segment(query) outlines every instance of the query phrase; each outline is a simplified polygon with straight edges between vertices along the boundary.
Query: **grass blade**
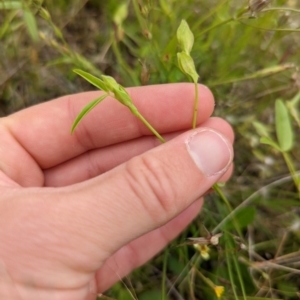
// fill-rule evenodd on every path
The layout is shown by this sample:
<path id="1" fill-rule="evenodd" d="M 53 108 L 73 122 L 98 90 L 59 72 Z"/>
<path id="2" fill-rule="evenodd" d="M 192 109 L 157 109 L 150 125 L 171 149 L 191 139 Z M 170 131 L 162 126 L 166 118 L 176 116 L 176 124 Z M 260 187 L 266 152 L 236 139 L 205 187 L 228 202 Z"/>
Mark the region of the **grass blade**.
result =
<path id="1" fill-rule="evenodd" d="M 28 31 L 33 41 L 37 42 L 39 39 L 39 37 L 37 25 L 35 17 L 32 12 L 28 9 L 26 9 L 23 11 L 23 15 L 24 21 L 26 25 Z"/>
<path id="2" fill-rule="evenodd" d="M 84 107 L 82 111 L 79 113 L 74 122 L 71 129 L 71 133 L 73 133 L 76 128 L 81 120 L 83 119 L 85 115 L 91 111 L 91 110 L 108 96 L 109 95 L 105 94 L 100 97 L 94 100 Z"/>
<path id="3" fill-rule="evenodd" d="M 296 67 L 294 66 L 296 65 L 289 63 L 281 65 L 279 65 L 265 68 L 253 73 L 246 75 L 242 77 L 235 78 L 222 81 L 209 82 L 207 86 L 215 86 L 234 83 L 242 81 L 258 79 L 259 78 L 263 78 L 277 74 Z"/>
<path id="4" fill-rule="evenodd" d="M 108 92 L 108 89 L 102 80 L 89 73 L 79 69 L 74 69 L 73 72 L 77 74 L 93 85 L 101 90 Z"/>
<path id="5" fill-rule="evenodd" d="M 237 294 L 235 280 L 234 282 L 233 271 L 232 265 L 231 258 L 228 253 L 228 251 L 226 251 L 226 260 L 228 269 L 228 273 L 232 289 L 233 294 L 233 298 L 236 300 L 240 299 L 239 298 Z M 244 299 L 244 298 L 245 297 L 241 298 Z"/>

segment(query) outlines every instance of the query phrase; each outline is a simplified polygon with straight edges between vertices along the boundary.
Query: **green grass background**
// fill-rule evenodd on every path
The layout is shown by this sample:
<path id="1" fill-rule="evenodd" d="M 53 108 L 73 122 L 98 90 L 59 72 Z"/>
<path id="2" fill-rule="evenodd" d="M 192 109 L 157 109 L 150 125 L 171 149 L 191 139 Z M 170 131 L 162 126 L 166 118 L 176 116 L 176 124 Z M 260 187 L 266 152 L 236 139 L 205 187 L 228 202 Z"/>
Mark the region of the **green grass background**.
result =
<path id="1" fill-rule="evenodd" d="M 177 66 L 177 52 L 176 31 L 182 19 L 186 19 L 195 35 L 195 44 L 191 54 L 194 59 L 201 83 L 208 85 L 214 93 L 216 100 L 215 115 L 223 117 L 231 123 L 236 133 L 235 154 L 235 172 L 231 181 L 224 186 L 221 193 L 209 195 L 200 217 L 166 250 L 105 293 L 106 297 L 117 299 L 216 299 L 213 289 L 207 283 L 207 278 L 217 285 L 226 287 L 222 299 L 300 299 L 300 226 L 299 187 L 297 173 L 299 166 L 299 125 L 300 75 L 300 0 L 273 0 L 260 12 L 250 12 L 249 7 L 253 8 L 264 1 L 206 0 L 133 0 L 129 1 L 113 0 L 104 1 L 90 0 L 55 1 L 51 0 L 21 1 L 10 1 L 0 0 L 0 117 L 21 109 L 59 96 L 94 89 L 90 85 L 73 73 L 72 69 L 76 67 L 97 75 L 111 75 L 124 86 L 131 86 L 188 81 Z M 293 149 L 283 153 L 275 148 L 260 143 L 260 138 L 265 135 L 276 141 L 276 122 L 274 106 L 276 99 L 282 99 L 288 111 L 294 134 Z M 210 231 L 226 233 L 220 240 L 220 250 L 211 247 L 211 259 L 205 262 L 196 250 L 189 246 L 175 247 L 189 236 L 206 236 L 202 224 Z"/>

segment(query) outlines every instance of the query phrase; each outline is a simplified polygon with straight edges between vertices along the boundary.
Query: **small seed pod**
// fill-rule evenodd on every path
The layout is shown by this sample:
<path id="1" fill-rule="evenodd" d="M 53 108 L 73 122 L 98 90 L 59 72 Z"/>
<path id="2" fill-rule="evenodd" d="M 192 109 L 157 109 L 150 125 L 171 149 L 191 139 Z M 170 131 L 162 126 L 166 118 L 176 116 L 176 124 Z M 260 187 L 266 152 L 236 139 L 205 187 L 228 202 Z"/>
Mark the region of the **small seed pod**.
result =
<path id="1" fill-rule="evenodd" d="M 196 71 L 194 62 L 190 55 L 183 51 L 178 53 L 177 52 L 178 64 L 178 65 L 181 71 L 192 78 L 194 83 L 196 83 L 198 80 L 199 76 L 197 72 Z"/>
<path id="2" fill-rule="evenodd" d="M 189 27 L 188 23 L 184 20 L 182 20 L 177 30 L 177 37 L 178 43 L 182 50 L 186 52 L 188 54 L 190 54 L 192 48 L 194 43 L 194 36 L 192 32 Z"/>

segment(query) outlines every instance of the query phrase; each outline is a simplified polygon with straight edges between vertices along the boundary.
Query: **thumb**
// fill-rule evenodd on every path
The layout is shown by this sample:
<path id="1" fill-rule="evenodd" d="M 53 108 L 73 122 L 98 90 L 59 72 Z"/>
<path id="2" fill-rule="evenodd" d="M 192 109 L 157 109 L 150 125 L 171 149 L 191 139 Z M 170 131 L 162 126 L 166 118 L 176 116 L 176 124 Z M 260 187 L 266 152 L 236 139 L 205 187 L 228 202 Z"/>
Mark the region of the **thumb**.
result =
<path id="1" fill-rule="evenodd" d="M 72 197 L 81 206 L 76 211 L 78 221 L 76 226 L 88 226 L 90 237 L 97 246 L 98 252 L 101 248 L 108 256 L 124 245 L 136 238 L 167 223 L 182 212 L 207 191 L 226 171 L 232 162 L 233 156 L 232 146 L 225 136 L 211 128 L 200 128 L 185 133 L 141 155 L 98 177 L 77 186 Z M 79 228 L 80 232 L 87 232 L 86 228 Z"/>

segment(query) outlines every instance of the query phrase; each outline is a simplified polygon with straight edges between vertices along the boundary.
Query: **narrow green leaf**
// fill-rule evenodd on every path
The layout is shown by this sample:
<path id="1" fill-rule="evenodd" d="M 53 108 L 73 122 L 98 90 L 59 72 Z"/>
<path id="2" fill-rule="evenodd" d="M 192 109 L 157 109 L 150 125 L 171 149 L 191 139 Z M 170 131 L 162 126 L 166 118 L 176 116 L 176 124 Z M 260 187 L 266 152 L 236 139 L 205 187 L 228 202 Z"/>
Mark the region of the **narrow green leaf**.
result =
<path id="1" fill-rule="evenodd" d="M 267 137 L 261 137 L 260 139 L 260 143 L 268 145 L 276 149 L 281 152 L 282 152 L 282 150 L 278 144 L 274 141 Z"/>
<path id="2" fill-rule="evenodd" d="M 253 77 L 254 78 L 260 78 L 276 74 L 292 68 L 295 68 L 295 65 L 291 63 L 285 63 L 287 64 L 272 66 L 273 67 L 268 67 L 264 69 L 260 70 L 256 72 L 251 75 L 249 75 Z"/>
<path id="3" fill-rule="evenodd" d="M 182 20 L 180 25 L 177 30 L 177 37 L 178 43 L 182 50 L 188 54 L 189 54 L 193 46 L 194 42 L 194 36 L 192 32 L 189 27 L 188 23 L 184 20 Z"/>
<path id="4" fill-rule="evenodd" d="M 39 37 L 37 25 L 35 17 L 32 12 L 28 9 L 26 9 L 23 11 L 23 15 L 24 21 L 26 25 L 28 31 L 33 41 L 37 42 L 39 39 Z"/>
<path id="5" fill-rule="evenodd" d="M 254 76 L 257 78 L 263 77 L 276 74 L 290 69 L 295 68 L 295 65 L 291 63 L 287 63 L 287 64 L 280 65 L 266 68 L 256 72 L 257 73 L 253 73 L 253 77 Z"/>
<path id="6" fill-rule="evenodd" d="M 293 146 L 294 138 L 293 130 L 288 110 L 284 102 L 283 101 L 278 99 L 275 103 L 275 113 L 276 131 L 277 137 L 281 150 L 285 152 L 291 150 Z"/>
<path id="7" fill-rule="evenodd" d="M 252 123 L 255 129 L 259 136 L 264 136 L 270 138 L 270 135 L 268 129 L 266 125 L 260 122 L 256 121 L 255 121 Z"/>
<path id="8" fill-rule="evenodd" d="M 71 133 L 73 133 L 76 128 L 81 120 L 83 119 L 85 115 L 91 111 L 91 110 L 108 96 L 108 94 L 105 94 L 94 100 L 85 106 L 81 112 L 79 113 L 74 122 L 71 129 Z"/>
<path id="9" fill-rule="evenodd" d="M 121 3 L 116 10 L 113 17 L 113 20 L 116 25 L 121 26 L 125 19 L 127 18 L 128 14 L 128 3 L 126 2 L 122 3 Z"/>
<path id="10" fill-rule="evenodd" d="M 255 79 L 262 78 L 269 76 L 271 76 L 290 69 L 295 68 L 295 64 L 288 63 L 286 64 L 280 65 L 266 68 L 250 74 L 246 75 L 242 77 L 229 79 L 222 81 L 209 82 L 207 85 L 211 87 L 212 86 L 216 86 L 226 84 L 234 83 L 247 80 L 251 80 Z"/>
<path id="11" fill-rule="evenodd" d="M 183 52 L 177 53 L 178 63 L 179 67 L 183 73 L 191 77 L 194 83 L 197 83 L 199 76 L 195 68 L 194 62 L 191 56 L 186 53 L 187 52 L 181 51 Z"/>
<path id="12" fill-rule="evenodd" d="M 96 87 L 102 90 L 107 92 L 109 91 L 104 82 L 100 79 L 91 74 L 86 72 L 79 69 L 74 69 L 73 72 L 77 74 Z"/>
<path id="13" fill-rule="evenodd" d="M 22 2 L 20 1 L 1 1 L 0 4 L 0 9 L 2 10 L 6 9 L 9 10 L 18 9 L 22 9 L 23 7 Z"/>

